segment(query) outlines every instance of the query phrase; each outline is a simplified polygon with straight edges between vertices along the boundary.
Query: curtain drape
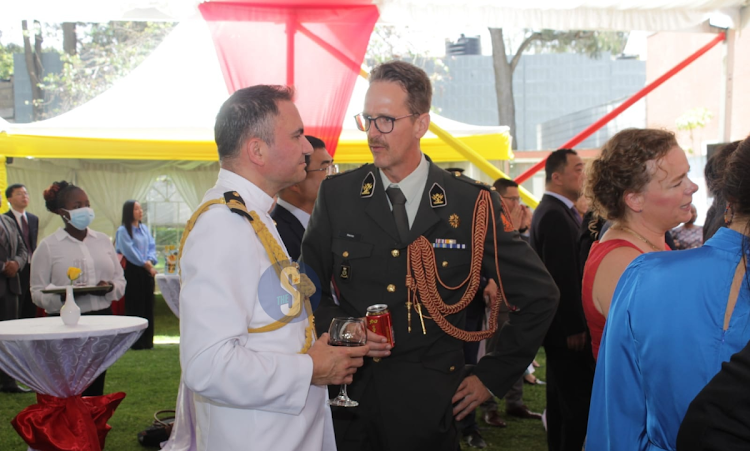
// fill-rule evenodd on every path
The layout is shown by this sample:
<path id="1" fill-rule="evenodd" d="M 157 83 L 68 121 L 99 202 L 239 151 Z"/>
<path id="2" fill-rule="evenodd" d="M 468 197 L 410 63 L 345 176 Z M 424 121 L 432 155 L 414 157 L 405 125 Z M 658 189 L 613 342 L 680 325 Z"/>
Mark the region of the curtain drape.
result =
<path id="1" fill-rule="evenodd" d="M 30 195 L 30 203 L 27 211 L 40 217 L 39 241 L 52 233 L 59 227 L 63 225 L 58 216 L 47 211 L 42 193 L 55 181 L 65 180 L 85 189 L 97 217 L 90 227 L 113 237 L 121 222 L 122 206 L 127 199 L 134 199 L 144 203 L 147 194 L 156 177 L 163 175 L 169 176 L 174 182 L 177 190 L 191 210 L 197 208 L 205 192 L 215 184 L 219 168 L 216 162 L 167 161 L 103 160 L 55 159 L 16 159 L 13 164 L 7 165 L 7 177 L 8 185 L 19 183 L 25 185 Z"/>
<path id="2" fill-rule="evenodd" d="M 368 0 L 349 0 L 345 2 L 330 2 L 313 0 L 299 2 L 278 3 L 268 2 L 202 2 L 197 7 L 209 25 L 224 78 L 229 92 L 257 84 L 283 84 L 295 87 L 295 102 L 305 126 L 305 131 L 323 140 L 329 153 L 334 154 L 342 128 L 342 124 L 373 28 L 379 16 L 378 8 Z"/>
<path id="3" fill-rule="evenodd" d="M 104 228 L 95 229 L 114 237 L 117 228 L 121 224 L 123 203 L 131 198 L 142 202 L 146 195 L 156 176 L 160 175 L 159 170 L 152 168 L 136 171 L 131 170 L 121 165 L 109 163 L 85 163 L 78 173 L 78 183 L 88 194 L 92 207 L 100 219 L 105 218 L 109 224 Z"/>
<path id="4" fill-rule="evenodd" d="M 8 186 L 18 183 L 25 185 L 30 197 L 30 201 L 27 211 L 39 217 L 39 240 L 54 232 L 62 223 L 57 215 L 47 211 L 42 193 L 55 181 L 65 180 L 74 181 L 76 168 L 79 164 L 77 160 L 44 160 L 16 159 L 13 164 L 7 165 L 7 176 Z"/>
<path id="5" fill-rule="evenodd" d="M 192 211 L 198 208 L 203 197 L 206 191 L 212 187 L 216 182 L 219 169 L 218 162 L 212 164 L 189 170 L 182 169 L 178 167 L 172 167 L 166 173 L 172 180 L 175 184 L 176 189 Z"/>

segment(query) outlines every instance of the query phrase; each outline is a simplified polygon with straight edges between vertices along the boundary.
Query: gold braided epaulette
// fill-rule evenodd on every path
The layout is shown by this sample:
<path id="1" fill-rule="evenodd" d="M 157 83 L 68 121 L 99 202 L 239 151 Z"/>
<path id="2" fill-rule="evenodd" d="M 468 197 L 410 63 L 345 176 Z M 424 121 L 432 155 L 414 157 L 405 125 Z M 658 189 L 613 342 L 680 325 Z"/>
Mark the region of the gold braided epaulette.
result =
<path id="1" fill-rule="evenodd" d="M 262 333 L 277 330 L 289 323 L 300 314 L 303 303 L 308 317 L 308 324 L 305 330 L 305 343 L 299 353 L 306 354 L 313 342 L 314 318 L 309 298 L 315 293 L 316 289 L 313 283 L 306 274 L 300 273 L 298 267 L 292 267 L 296 264 L 291 262 L 285 252 L 254 211 L 248 211 L 243 199 L 236 191 L 225 192 L 223 198 L 210 200 L 201 205 L 193 214 L 187 224 L 181 240 L 179 252 L 181 257 L 188 235 L 193 229 L 199 217 L 213 205 L 226 204 L 232 212 L 244 217 L 252 226 L 268 255 L 272 266 L 279 278 L 286 277 L 291 274 L 296 278 L 297 289 L 304 300 L 293 305 L 288 315 L 267 325 L 257 328 L 247 328 L 248 333 Z"/>

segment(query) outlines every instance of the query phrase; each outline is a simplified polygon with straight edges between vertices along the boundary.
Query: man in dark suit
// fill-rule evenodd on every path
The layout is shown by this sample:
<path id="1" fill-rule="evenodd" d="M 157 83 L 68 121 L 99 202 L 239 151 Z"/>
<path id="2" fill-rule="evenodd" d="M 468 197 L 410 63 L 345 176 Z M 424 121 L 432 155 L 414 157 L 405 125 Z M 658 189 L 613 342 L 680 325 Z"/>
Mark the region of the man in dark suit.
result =
<path id="1" fill-rule="evenodd" d="M 13 184 L 7 188 L 5 194 L 10 204 L 10 210 L 4 214 L 14 219 L 18 230 L 22 237 L 28 253 L 27 264 L 20 273 L 21 286 L 23 293 L 20 298 L 19 303 L 19 318 L 35 318 L 37 309 L 31 298 L 30 287 L 30 275 L 31 269 L 30 264 L 33 253 L 36 249 L 38 236 L 39 224 L 39 217 L 26 211 L 29 203 L 29 195 L 24 185 L 20 184 Z"/>
<path id="2" fill-rule="evenodd" d="M 546 192 L 533 215 L 530 237 L 530 244 L 540 257 L 560 290 L 560 304 L 544 341 L 547 360 L 547 413 L 548 447 L 550 451 L 580 451 L 585 440 L 594 369 L 594 362 L 581 300 L 581 289 L 582 275 L 580 270 L 577 241 L 579 228 L 583 220 L 573 204 L 580 196 L 584 179 L 583 162 L 574 150 L 560 149 L 551 154 L 546 162 Z"/>
<path id="3" fill-rule="evenodd" d="M 455 451 L 460 447 L 457 423 L 493 394 L 502 396 L 519 377 L 533 358 L 552 317 L 559 292 L 539 259 L 502 216 L 499 196 L 487 186 L 456 173 L 448 173 L 429 161 L 420 149 L 420 141 L 430 124 L 431 83 L 424 71 L 406 62 L 394 61 L 380 65 L 372 71 L 363 111 L 355 120 L 366 136 L 375 162 L 324 180 L 302 245 L 302 269 L 314 272 L 322 282 L 322 296 L 314 317 L 319 334 L 327 330 L 333 317 L 364 317 L 369 305 L 388 304 L 396 343 L 392 349 L 385 338 L 368 330 L 369 355 L 349 386 L 349 396 L 360 403 L 358 408 L 332 408 L 338 450 L 412 450 Z M 489 280 L 485 294 L 491 296 L 501 283 L 508 303 L 517 307 L 510 315 L 510 326 L 502 329 L 499 351 L 483 357 L 468 376 L 464 370 L 465 310 L 459 308 L 449 314 L 440 312 L 441 304 L 465 306 L 474 297 L 481 275 Z M 487 222 L 474 220 L 475 204 L 481 215 Z"/>
<path id="4" fill-rule="evenodd" d="M 522 234 L 528 231 L 531 222 L 532 214 L 528 206 L 521 203 L 518 185 L 515 181 L 501 178 L 495 181 L 493 185 L 510 213 L 509 215 L 514 228 L 518 230 L 523 240 L 528 241 L 528 237 Z M 523 391 L 524 377 L 520 377 L 505 395 L 506 415 L 526 419 L 542 420 L 542 415 L 529 409 L 523 402 Z M 484 412 L 483 416 L 486 423 L 495 426 L 505 427 L 497 411 L 498 405 L 492 400 L 483 405 Z M 509 312 L 505 309 L 501 309 L 500 320 L 501 325 L 507 323 Z M 487 351 L 493 351 L 496 344 L 494 337 L 487 341 Z"/>
<path id="5" fill-rule="evenodd" d="M 19 297 L 22 293 L 22 289 L 19 274 L 26 265 L 27 261 L 27 252 L 21 235 L 18 231 L 13 220 L 5 215 L 0 215 L 0 321 L 18 319 L 18 309 Z M 29 391 L 18 386 L 16 381 L 0 370 L 0 391 L 10 393 L 20 393 Z"/>
<path id="6" fill-rule="evenodd" d="M 271 213 L 271 218 L 275 221 L 278 232 L 291 258 L 295 261 L 299 259 L 302 239 L 315 203 L 320 185 L 327 175 L 336 174 L 336 167 L 333 163 L 333 159 L 326 149 L 323 141 L 313 136 L 305 135 L 313 148 L 313 152 L 307 159 L 306 178 L 302 181 L 280 191 L 277 202 Z"/>

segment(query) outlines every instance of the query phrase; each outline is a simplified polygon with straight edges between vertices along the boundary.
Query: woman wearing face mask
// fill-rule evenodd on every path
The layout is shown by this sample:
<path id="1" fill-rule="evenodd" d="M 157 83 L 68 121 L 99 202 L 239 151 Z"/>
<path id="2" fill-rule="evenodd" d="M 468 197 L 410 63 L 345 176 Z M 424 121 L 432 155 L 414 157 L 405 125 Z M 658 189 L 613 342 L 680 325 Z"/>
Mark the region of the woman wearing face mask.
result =
<path id="1" fill-rule="evenodd" d="M 63 181 L 53 183 L 44 193 L 46 208 L 51 212 L 61 216 L 64 226 L 40 242 L 32 259 L 31 286 L 32 299 L 35 304 L 45 310 L 48 315 L 58 315 L 64 301 L 64 295 L 42 293 L 43 289 L 67 286 L 71 283 L 67 275 L 68 268 L 81 265 L 82 275 L 86 285 L 101 286 L 101 290 L 84 294 L 80 293 L 75 295 L 75 300 L 83 315 L 111 315 L 110 303 L 123 296 L 126 283 L 121 266 L 108 236 L 87 228 L 95 216 L 85 191 L 74 185 Z M 83 392 L 83 396 L 97 396 L 103 394 L 105 372 L 103 373 Z"/>
<path id="2" fill-rule="evenodd" d="M 131 349 L 153 349 L 154 321 L 154 278 L 156 271 L 153 266 L 157 263 L 155 242 L 147 226 L 141 222 L 143 215 L 143 211 L 139 203 L 134 200 L 127 200 L 123 206 L 122 224 L 118 229 L 116 235 L 116 251 L 124 255 L 126 266 L 124 271 L 127 284 L 125 295 L 125 315 L 142 317 L 149 321 L 148 327 Z"/>

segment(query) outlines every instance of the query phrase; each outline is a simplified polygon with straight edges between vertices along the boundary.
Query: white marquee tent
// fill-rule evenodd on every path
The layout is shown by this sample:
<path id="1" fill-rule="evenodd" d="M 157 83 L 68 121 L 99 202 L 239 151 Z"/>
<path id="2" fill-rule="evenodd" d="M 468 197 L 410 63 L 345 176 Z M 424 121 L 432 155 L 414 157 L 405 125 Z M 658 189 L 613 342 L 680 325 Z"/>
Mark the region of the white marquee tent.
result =
<path id="1" fill-rule="evenodd" d="M 732 28 L 740 29 L 750 21 L 750 3 L 746 0 L 528 0 L 521 2 L 514 0 L 468 0 L 461 2 L 450 0 L 373 0 L 381 12 L 381 22 L 414 26 L 481 26 L 523 28 L 637 30 L 653 31 L 683 30 L 698 26 L 707 20 L 709 14 L 724 13 L 732 22 Z M 28 0 L 3 6 L 3 13 L 7 18 L 34 19 L 58 22 L 67 21 L 152 20 L 182 20 L 193 15 L 200 0 L 112 0 L 104 2 L 97 0 L 73 0 L 62 2 L 55 0 Z M 330 0 L 330 4 L 347 3 L 347 0 Z M 290 3 L 304 4 L 307 0 L 298 0 Z"/>
<path id="2" fill-rule="evenodd" d="M 114 88 L 85 105 L 58 118 L 27 126 L 39 135 L 62 136 L 80 134 L 83 123 L 91 136 L 120 134 L 148 136 L 167 133 L 184 138 L 205 138 L 220 103 L 227 95 L 223 83 L 208 83 L 207 80 L 221 80 L 218 64 L 199 63 L 215 57 L 210 38 L 193 44 L 194 59 L 168 60 L 176 47 L 168 50 L 157 49 L 158 57 L 151 58 Z M 472 25 L 477 26 L 571 29 L 670 30 L 701 29 L 711 15 L 722 15 L 730 26 L 740 29 L 750 21 L 750 0 L 528 0 L 522 4 L 509 0 L 468 0 L 460 4 L 446 0 L 375 0 L 381 11 L 381 22 L 421 27 Z M 150 170 L 171 175 L 177 182 L 181 193 L 191 206 L 197 202 L 204 186 L 212 181 L 214 168 L 198 171 L 205 163 L 187 162 L 175 163 L 136 161 L 95 162 L 85 160 L 17 161 L 8 167 L 8 182 L 21 180 L 32 186 L 32 209 L 41 214 L 46 233 L 55 228 L 43 210 L 40 189 L 54 179 L 73 178 L 91 191 L 109 193 L 92 199 L 103 223 L 94 225 L 109 231 L 118 221 L 122 196 L 140 198 L 147 188 L 144 180 L 153 176 Z M 36 19 L 46 21 L 166 20 L 185 21 L 196 16 L 197 0 L 73 0 L 61 3 L 55 0 L 29 0 L 2 5 L 4 20 Z M 498 127 L 483 130 L 438 119 L 435 121 L 451 131 L 468 134 L 498 132 Z M 202 183 L 177 181 L 188 169 L 194 180 L 202 172 L 208 174 Z M 127 193 L 115 193 L 112 186 L 128 186 Z M 113 174 L 107 167 L 118 162 L 121 171 Z M 175 36 L 187 31 L 189 26 L 177 28 Z M 126 108 L 137 100 L 143 108 Z M 355 89 L 354 98 L 363 91 L 361 85 Z M 152 77 L 154 73 L 163 75 L 156 83 Z M 349 131 L 342 132 L 343 144 Z M 12 132 L 14 125 L 5 125 Z M 346 0 L 332 0 L 332 4 Z"/>
<path id="3" fill-rule="evenodd" d="M 8 183 L 23 182 L 32 194 L 31 211 L 41 217 L 41 237 L 54 231 L 59 224 L 43 207 L 41 192 L 54 180 L 73 180 L 86 189 L 99 215 L 93 228 L 112 234 L 119 224 L 122 202 L 130 198 L 143 199 L 155 175 L 170 175 L 190 209 L 197 208 L 203 193 L 214 183 L 217 170 L 213 128 L 216 113 L 228 94 L 209 32 L 204 20 L 183 20 L 143 63 L 109 90 L 81 106 L 55 118 L 30 124 L 0 124 L 0 154 L 34 156 L 34 160 L 19 158 L 7 167 Z M 508 128 L 503 126 L 473 126 L 433 115 L 433 121 L 470 145 L 481 144 L 487 158 L 502 159 L 509 157 Z M 362 162 L 370 159 L 364 134 L 356 129 L 352 117 L 361 111 L 367 84 L 362 78 L 357 81 L 346 116 L 336 156 L 338 162 Z M 436 161 L 452 161 L 464 159 L 430 133 L 423 144 Z"/>

